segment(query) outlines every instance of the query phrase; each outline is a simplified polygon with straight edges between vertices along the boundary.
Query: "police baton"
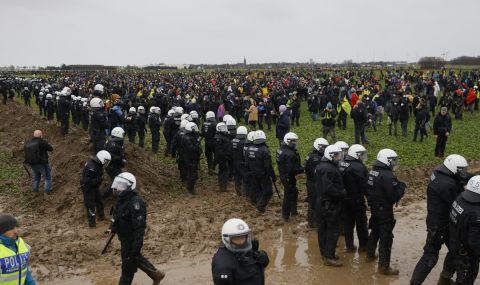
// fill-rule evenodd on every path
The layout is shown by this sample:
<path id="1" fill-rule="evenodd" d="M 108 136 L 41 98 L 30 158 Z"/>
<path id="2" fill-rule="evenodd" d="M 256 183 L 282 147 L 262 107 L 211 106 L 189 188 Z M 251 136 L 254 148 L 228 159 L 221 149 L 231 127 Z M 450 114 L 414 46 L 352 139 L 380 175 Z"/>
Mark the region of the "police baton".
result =
<path id="1" fill-rule="evenodd" d="M 23 166 L 29 177 L 31 177 L 31 174 L 27 167 L 25 163 L 24 162 Z"/>
<path id="2" fill-rule="evenodd" d="M 277 194 L 280 200 L 282 200 L 281 196 L 280 195 L 279 191 L 275 182 L 274 183 L 272 179 L 272 182 L 276 191 Z"/>
<path id="3" fill-rule="evenodd" d="M 107 251 L 107 249 L 112 241 L 112 240 L 115 235 L 115 233 L 113 233 L 109 236 L 111 237 L 109 238 L 101 253 L 101 255 L 105 254 Z"/>

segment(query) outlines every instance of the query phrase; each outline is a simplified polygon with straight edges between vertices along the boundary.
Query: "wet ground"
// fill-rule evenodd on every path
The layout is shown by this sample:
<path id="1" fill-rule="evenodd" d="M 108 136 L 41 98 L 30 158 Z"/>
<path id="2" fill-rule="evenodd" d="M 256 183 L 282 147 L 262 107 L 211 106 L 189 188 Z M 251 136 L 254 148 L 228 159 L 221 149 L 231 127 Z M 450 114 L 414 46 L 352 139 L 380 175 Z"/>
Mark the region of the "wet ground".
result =
<path id="1" fill-rule="evenodd" d="M 270 240 L 261 240 L 260 247 L 266 249 L 271 261 L 266 274 L 267 284 L 303 284 L 307 285 L 320 284 L 376 284 L 380 285 L 395 284 L 408 284 L 413 269 L 421 254 L 425 238 L 425 202 L 411 204 L 396 212 L 397 224 L 394 232 L 395 236 L 392 257 L 392 266 L 400 269 L 400 275 L 395 277 L 386 277 L 376 273 L 376 263 L 365 263 L 365 253 L 344 253 L 343 237 L 339 241 L 337 252 L 344 264 L 341 268 L 326 267 L 321 260 L 317 243 L 317 236 L 315 231 L 304 231 L 305 224 L 293 221 L 279 228 L 270 235 Z M 203 255 L 191 260 L 181 259 L 165 264 L 158 264 L 158 267 L 166 271 L 167 276 L 161 284 L 212 284 L 210 268 L 211 255 Z M 47 284 L 57 285 L 64 284 L 99 284 L 112 285 L 118 283 L 119 271 L 107 266 L 99 268 L 89 268 L 88 272 L 78 273 L 86 276 L 63 280 L 51 281 Z M 424 284 L 436 284 L 442 265 L 445 249 L 443 249 L 438 263 Z M 139 285 L 151 284 L 150 279 L 142 272 L 138 272 L 133 283 Z"/>

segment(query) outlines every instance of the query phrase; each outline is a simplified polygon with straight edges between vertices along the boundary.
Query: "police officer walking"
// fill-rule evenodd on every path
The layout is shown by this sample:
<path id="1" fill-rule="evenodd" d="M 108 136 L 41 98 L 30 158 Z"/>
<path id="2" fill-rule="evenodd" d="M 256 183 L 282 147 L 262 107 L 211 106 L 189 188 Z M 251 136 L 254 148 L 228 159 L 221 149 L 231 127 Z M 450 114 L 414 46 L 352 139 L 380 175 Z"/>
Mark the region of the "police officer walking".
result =
<path id="1" fill-rule="evenodd" d="M 160 139 L 160 134 L 161 120 L 159 115 L 160 111 L 160 108 L 153 106 L 150 108 L 150 112 L 148 116 L 148 122 L 152 138 L 152 151 L 153 153 L 157 153 Z M 143 120 L 141 115 L 140 113 L 139 120 L 139 131 L 140 133 L 141 124 L 142 124 L 141 120 Z M 143 147 L 142 134 L 141 136 L 139 132 L 140 140 L 141 144 L 142 143 L 141 147 Z M 144 132 L 143 134 L 143 139 L 144 137 Z"/>
<path id="2" fill-rule="evenodd" d="M 101 98 L 94 98 L 90 100 L 90 105 L 92 113 L 91 117 L 90 128 L 90 137 L 93 147 L 94 153 L 97 153 L 104 148 L 106 140 L 110 130 L 110 127 L 108 121 L 108 116 L 104 109 L 104 104 Z"/>
<path id="3" fill-rule="evenodd" d="M 191 194 L 195 194 L 195 189 L 194 191 L 195 184 L 198 179 L 198 172 L 201 150 L 198 133 L 199 133 L 198 126 L 192 122 L 188 122 L 185 128 L 185 135 L 181 139 L 181 148 L 184 153 L 183 154 L 182 158 L 184 161 L 183 163 L 188 171 L 186 171 L 186 183 L 187 191 Z"/>
<path id="4" fill-rule="evenodd" d="M 451 207 L 452 204 L 463 190 L 463 186 L 466 182 L 468 164 L 464 157 L 456 154 L 448 156 L 441 165 L 436 167 L 430 177 L 429 183 L 427 187 L 427 216 L 426 220 L 427 230 L 427 236 L 423 254 L 415 268 L 410 281 L 411 285 L 422 284 L 437 262 L 439 257 L 439 251 L 444 243 L 449 249 L 448 241 L 449 239 L 449 230 L 448 226 Z M 439 284 L 450 284 L 450 280 L 454 273 L 454 266 L 451 252 L 448 252 L 445 258 Z"/>
<path id="5" fill-rule="evenodd" d="M 306 181 L 307 191 L 307 196 L 306 200 L 308 204 L 307 214 L 307 218 L 308 224 L 310 228 L 315 228 L 315 219 L 314 217 L 316 200 L 315 179 L 315 168 L 319 163 L 324 154 L 325 149 L 329 144 L 327 140 L 323 138 L 317 138 L 314 142 L 312 151 L 308 154 L 305 160 L 305 170 L 307 182 Z"/>
<path id="6" fill-rule="evenodd" d="M 113 209 L 113 217 L 110 229 L 111 234 L 117 234 L 121 244 L 122 272 L 118 285 L 131 285 L 138 267 L 145 272 L 153 281 L 153 285 L 158 285 L 165 275 L 162 271 L 156 269 L 141 253 L 146 227 L 147 212 L 146 205 L 142 197 L 138 194 L 136 186 L 136 179 L 134 175 L 128 172 L 124 172 L 116 176 L 112 184 L 113 195 L 118 197 Z"/>
<path id="7" fill-rule="evenodd" d="M 233 167 L 235 186 L 235 191 L 238 196 L 242 196 L 242 187 L 244 178 L 245 168 L 243 151 L 244 153 L 244 148 L 247 136 L 247 128 L 244 126 L 239 126 L 236 131 L 236 137 L 232 141 L 232 157 Z"/>
<path id="8" fill-rule="evenodd" d="M 205 145 L 205 154 L 207 162 L 209 174 L 212 174 L 215 168 L 214 163 L 214 154 L 215 140 L 214 138 L 216 130 L 217 123 L 215 119 L 215 113 L 209 110 L 206 114 L 206 119 L 203 125 L 202 131 L 202 135 L 204 139 Z"/>
<path id="9" fill-rule="evenodd" d="M 356 228 L 359 244 L 359 251 L 365 251 L 367 245 L 368 237 L 367 216 L 366 212 L 367 208 L 365 201 L 365 196 L 367 193 L 368 170 L 365 164 L 367 157 L 367 151 L 361 144 L 354 144 L 349 148 L 344 160 L 339 162 L 339 169 L 342 174 L 345 188 L 347 194 L 343 202 L 343 213 L 344 229 L 345 243 L 347 252 L 355 251 L 356 247 L 354 244 L 354 228 Z"/>
<path id="10" fill-rule="evenodd" d="M 264 250 L 259 250 L 259 242 L 252 239 L 252 233 L 248 225 L 242 219 L 230 219 L 224 223 L 221 234 L 222 240 L 218 250 L 213 257 L 212 262 L 212 274 L 214 285 L 265 285 L 265 279 L 264 272 L 269 263 L 269 259 L 267 254 Z"/>
<path id="11" fill-rule="evenodd" d="M 61 126 L 61 132 L 62 136 L 64 136 L 69 133 L 68 132 L 69 126 L 69 122 L 70 104 L 67 98 L 70 95 L 67 88 L 63 88 L 65 89 L 61 91 L 59 95 L 60 96 L 58 100 L 57 105 L 58 115 L 60 120 Z"/>
<path id="12" fill-rule="evenodd" d="M 455 284 L 474 284 L 476 278 L 479 270 L 480 246 L 480 174 L 470 178 L 465 188 L 467 190 L 460 194 L 453 204 L 451 209 L 449 225 L 450 231 L 450 251 L 453 256 L 453 260 L 457 277 Z"/>
<path id="13" fill-rule="evenodd" d="M 336 257 L 335 252 L 340 231 L 340 220 L 342 201 L 346 194 L 343 183 L 342 177 L 337 165 L 341 158 L 341 149 L 335 145 L 329 145 L 325 150 L 324 155 L 320 162 L 317 166 L 315 170 L 316 196 L 317 200 L 315 208 L 317 225 L 318 241 L 321 254 L 324 260 L 324 264 L 328 266 L 333 266 L 337 267 L 342 266 L 342 262 Z"/>
<path id="14" fill-rule="evenodd" d="M 248 147 L 245 152 L 246 160 L 246 170 L 249 174 L 251 179 L 250 190 L 255 197 L 256 205 L 257 214 L 263 214 L 273 194 L 272 187 L 272 182 L 275 183 L 277 179 L 272 164 L 270 151 L 266 143 L 266 136 L 264 132 L 260 130 L 255 132 L 253 139 L 253 144 Z"/>
<path id="15" fill-rule="evenodd" d="M 371 230 L 368 240 L 367 249 L 367 262 L 375 260 L 375 252 L 378 244 L 379 254 L 378 273 L 385 275 L 398 275 L 399 271 L 390 267 L 391 252 L 393 241 L 393 230 L 396 222 L 393 212 L 393 206 L 400 201 L 404 194 L 406 188 L 406 184 L 398 180 L 395 176 L 393 172 L 398 167 L 398 157 L 395 151 L 388 149 L 383 149 L 378 152 L 377 157 L 373 164 L 373 169 L 369 172 L 368 183 L 368 202 L 371 208 L 371 216 L 369 222 L 369 226 Z"/>
<path id="16" fill-rule="evenodd" d="M 138 133 L 139 139 L 139 147 L 144 148 L 145 138 L 145 132 L 147 131 L 146 127 L 147 119 L 145 113 L 145 107 L 140 105 L 137 109 L 138 113 L 136 119 L 136 125 Z M 158 130 L 158 140 L 159 142 L 160 135 Z M 152 143 L 153 141 L 153 136 L 152 138 Z M 157 144 L 157 149 L 158 147 L 158 142 Z"/>
<path id="17" fill-rule="evenodd" d="M 85 164 L 80 182 L 80 186 L 83 193 L 85 207 L 87 212 L 87 216 L 89 227 L 96 227 L 96 214 L 98 218 L 101 222 L 105 218 L 104 211 L 104 207 L 99 188 L 103 179 L 103 166 L 108 165 L 111 159 L 109 151 L 101 150 Z"/>
<path id="18" fill-rule="evenodd" d="M 284 187 L 284 195 L 282 207 L 282 216 L 284 221 L 289 221 L 290 215 L 295 216 L 299 215 L 297 211 L 298 194 L 298 190 L 296 186 L 296 175 L 303 173 L 304 169 L 301 165 L 300 157 L 297 150 L 298 137 L 294 132 L 285 133 L 284 140 L 277 152 L 276 157 L 279 174 L 280 179 Z"/>
<path id="19" fill-rule="evenodd" d="M 228 129 L 225 123 L 222 122 L 217 124 L 216 129 L 217 131 L 214 137 L 215 143 L 215 163 L 219 165 L 218 180 L 220 191 L 225 192 L 227 189 L 227 185 L 229 177 L 229 161 L 231 160 L 232 144 L 231 140 L 228 136 Z"/>
<path id="20" fill-rule="evenodd" d="M 116 127 L 112 130 L 110 138 L 105 145 L 105 150 L 109 152 L 111 156 L 111 161 L 107 167 L 106 170 L 112 181 L 116 176 L 122 172 L 122 168 L 124 167 L 126 162 L 124 150 L 124 137 L 125 131 L 120 127 Z"/>

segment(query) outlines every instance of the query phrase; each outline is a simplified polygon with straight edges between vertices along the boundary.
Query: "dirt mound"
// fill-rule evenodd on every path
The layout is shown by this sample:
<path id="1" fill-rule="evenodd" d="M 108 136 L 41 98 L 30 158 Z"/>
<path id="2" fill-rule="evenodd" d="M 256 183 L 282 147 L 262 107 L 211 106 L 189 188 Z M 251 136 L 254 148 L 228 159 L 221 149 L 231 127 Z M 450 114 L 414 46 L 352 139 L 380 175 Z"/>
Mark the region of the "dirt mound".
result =
<path id="1" fill-rule="evenodd" d="M 61 136 L 56 122 L 50 122 L 39 116 L 37 112 L 18 103 L 14 103 L 6 106 L 0 106 L 0 145 L 13 153 L 12 164 L 20 165 L 23 160 L 23 144 L 37 128 L 44 130 L 45 138 L 53 145 L 54 149 L 50 156 L 53 178 L 53 194 L 46 201 L 42 196 L 31 193 L 29 188 L 30 178 L 25 174 L 16 181 L 8 181 L 25 190 L 21 194 L 10 192 L 0 193 L 8 203 L 2 203 L 1 208 L 20 217 L 26 240 L 33 246 L 32 264 L 37 266 L 34 273 L 38 279 L 65 277 L 72 274 L 88 274 L 78 268 L 93 268 L 97 265 L 120 265 L 119 244 L 115 241 L 107 255 L 100 258 L 100 252 L 106 240 L 103 232 L 107 229 L 108 221 L 102 222 L 93 230 L 88 228 L 83 205 L 83 199 L 78 187 L 80 175 L 84 164 L 90 155 L 87 133 L 74 127 L 70 127 L 70 134 L 65 137 Z M 256 236 L 261 238 L 274 239 L 278 234 L 277 228 L 282 225 L 280 201 L 275 193 L 265 215 L 257 216 L 253 207 L 244 199 L 233 194 L 233 186 L 229 187 L 230 191 L 225 193 L 218 192 L 216 178 L 201 170 L 197 189 L 198 195 L 193 197 L 186 194 L 184 187 L 179 181 L 177 171 L 172 161 L 161 161 L 154 155 L 134 145 L 126 143 L 127 165 L 126 170 L 136 174 L 141 194 L 145 197 L 148 207 L 148 224 L 143 253 L 157 263 L 163 263 L 174 258 L 214 252 L 219 241 L 221 225 L 228 219 L 234 217 L 245 219 L 252 227 Z M 425 198 L 425 186 L 431 169 L 414 169 L 402 171 L 398 176 L 410 186 L 402 205 Z M 294 231 L 309 231 L 306 225 L 306 203 L 299 202 L 299 216 L 292 221 L 301 224 Z M 299 201 L 303 201 L 306 195 L 304 187 L 300 187 Z M 111 200 L 105 204 L 108 211 Z"/>

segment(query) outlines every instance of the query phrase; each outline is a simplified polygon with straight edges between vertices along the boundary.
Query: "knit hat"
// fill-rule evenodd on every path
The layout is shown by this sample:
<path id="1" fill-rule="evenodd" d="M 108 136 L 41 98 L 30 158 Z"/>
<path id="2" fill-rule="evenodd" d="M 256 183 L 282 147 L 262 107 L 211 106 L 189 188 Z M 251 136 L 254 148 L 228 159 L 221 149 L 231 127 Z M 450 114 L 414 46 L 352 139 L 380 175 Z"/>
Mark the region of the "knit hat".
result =
<path id="1" fill-rule="evenodd" d="M 8 231 L 9 231 L 15 228 L 16 227 L 18 227 L 18 221 L 12 215 L 3 213 L 1 214 L 0 215 L 0 235 L 2 235 Z"/>

